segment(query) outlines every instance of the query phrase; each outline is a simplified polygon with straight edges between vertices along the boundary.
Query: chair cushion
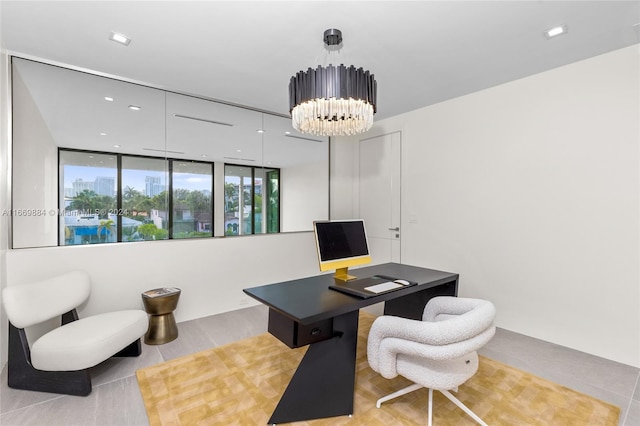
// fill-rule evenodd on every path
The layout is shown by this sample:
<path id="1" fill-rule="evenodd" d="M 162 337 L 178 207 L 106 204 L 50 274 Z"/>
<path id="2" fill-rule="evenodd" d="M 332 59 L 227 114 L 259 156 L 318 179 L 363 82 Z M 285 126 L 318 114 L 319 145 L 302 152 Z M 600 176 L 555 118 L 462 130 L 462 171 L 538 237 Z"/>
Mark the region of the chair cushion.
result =
<path id="1" fill-rule="evenodd" d="M 91 288 L 91 278 L 85 271 L 73 271 L 68 273 L 30 284 L 11 286 L 4 288 L 2 293 L 4 306 L 9 320 L 16 328 L 25 328 L 48 320 L 61 315 L 72 310 L 88 299 Z"/>
<path id="2" fill-rule="evenodd" d="M 143 310 L 125 310 L 96 315 L 75 321 L 55 329 L 39 338 L 31 347 L 31 359 L 33 367 L 39 370 L 50 371 L 71 371 L 89 368 L 109 358 L 142 336 L 148 329 L 148 316 Z"/>

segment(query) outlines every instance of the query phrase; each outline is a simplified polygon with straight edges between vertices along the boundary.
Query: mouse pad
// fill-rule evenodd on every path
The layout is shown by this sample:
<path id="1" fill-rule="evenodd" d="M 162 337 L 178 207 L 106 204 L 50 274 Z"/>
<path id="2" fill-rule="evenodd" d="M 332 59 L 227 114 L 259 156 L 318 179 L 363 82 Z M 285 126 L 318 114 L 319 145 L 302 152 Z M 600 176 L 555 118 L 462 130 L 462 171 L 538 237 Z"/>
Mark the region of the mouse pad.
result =
<path id="1" fill-rule="evenodd" d="M 409 284 L 400 286 L 376 293 L 376 292 L 365 289 L 382 283 L 398 281 L 398 278 L 382 275 L 374 275 L 375 276 L 354 279 L 345 282 L 337 281 L 336 280 L 334 285 L 330 285 L 329 288 L 343 293 L 363 298 L 368 298 L 373 297 L 410 286 L 416 285 L 418 283 L 406 280 Z"/>

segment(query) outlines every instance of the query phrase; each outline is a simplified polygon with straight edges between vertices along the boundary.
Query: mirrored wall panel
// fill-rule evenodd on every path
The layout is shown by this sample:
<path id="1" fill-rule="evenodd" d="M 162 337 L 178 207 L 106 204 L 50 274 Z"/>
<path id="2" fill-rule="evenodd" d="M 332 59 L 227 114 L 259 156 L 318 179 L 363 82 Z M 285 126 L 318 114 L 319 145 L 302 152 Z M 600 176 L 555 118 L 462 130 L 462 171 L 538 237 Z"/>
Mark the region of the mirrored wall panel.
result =
<path id="1" fill-rule="evenodd" d="M 231 236 L 280 232 L 311 231 L 313 220 L 328 219 L 329 144 L 327 138 L 311 137 L 294 132 L 288 118 L 230 105 L 14 57 L 12 61 L 13 142 L 12 149 L 12 247 L 18 248 Z"/>

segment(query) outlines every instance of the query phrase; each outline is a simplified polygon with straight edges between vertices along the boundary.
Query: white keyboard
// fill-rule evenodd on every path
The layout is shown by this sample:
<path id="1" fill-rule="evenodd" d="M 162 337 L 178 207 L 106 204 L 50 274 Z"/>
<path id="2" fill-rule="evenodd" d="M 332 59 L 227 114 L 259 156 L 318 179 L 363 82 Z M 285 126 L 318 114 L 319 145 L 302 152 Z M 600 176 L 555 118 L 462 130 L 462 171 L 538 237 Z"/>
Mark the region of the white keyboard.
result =
<path id="1" fill-rule="evenodd" d="M 370 291 L 374 293 L 379 293 L 398 288 L 403 286 L 404 285 L 400 284 L 394 282 L 388 281 L 390 282 L 385 282 L 364 288 L 365 290 Z"/>

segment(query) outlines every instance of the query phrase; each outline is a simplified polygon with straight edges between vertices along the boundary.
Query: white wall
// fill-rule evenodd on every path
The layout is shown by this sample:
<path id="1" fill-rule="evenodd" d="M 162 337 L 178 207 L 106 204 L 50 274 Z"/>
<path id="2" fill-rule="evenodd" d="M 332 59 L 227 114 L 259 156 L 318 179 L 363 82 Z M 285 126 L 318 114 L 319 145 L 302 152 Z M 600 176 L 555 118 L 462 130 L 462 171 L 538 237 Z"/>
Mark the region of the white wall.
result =
<path id="1" fill-rule="evenodd" d="M 9 64 L 8 57 L 4 51 L 2 44 L 0 42 L 0 290 L 6 286 L 6 257 L 9 238 L 8 234 L 9 224 L 9 216 L 1 213 L 10 209 L 9 196 L 9 184 L 8 173 L 10 153 L 9 144 L 9 135 L 11 131 L 9 108 L 10 110 L 9 91 Z M 0 336 L 4 336 L 8 326 L 6 316 L 0 302 Z M 5 337 L 0 340 L 0 369 L 4 365 L 7 351 L 7 342 Z"/>
<path id="2" fill-rule="evenodd" d="M 329 214 L 327 203 L 329 195 L 329 175 L 328 164 L 325 157 L 296 166 L 285 167 L 280 170 L 281 175 L 280 179 L 281 185 L 280 191 L 281 197 L 281 232 L 287 232 L 311 229 L 311 225 L 314 220 L 327 220 Z"/>
<path id="3" fill-rule="evenodd" d="M 358 135 L 347 137 L 335 137 L 331 139 L 330 152 L 330 183 L 329 187 L 330 199 L 330 219 L 348 219 L 355 218 L 357 213 L 359 200 L 356 198 L 358 195 L 357 178 L 358 174 L 358 141 L 360 137 Z"/>
<path id="4" fill-rule="evenodd" d="M 118 309 L 142 308 L 141 292 L 149 289 L 166 286 L 175 286 L 183 289 L 175 315 L 178 322 L 236 309 L 259 303 L 244 294 L 241 289 L 312 275 L 319 273 L 312 232 L 295 233 L 192 240 L 175 240 L 96 245 L 53 247 L 10 250 L 7 255 L 7 277 L 9 285 L 19 285 L 75 269 L 85 269 L 92 277 L 92 293 L 88 303 L 80 311 L 81 316 Z"/>
<path id="5" fill-rule="evenodd" d="M 639 46 L 627 48 L 378 122 L 366 137 L 401 130 L 403 139 L 402 166 L 402 262 L 460 273 L 460 295 L 491 299 L 497 306 L 500 327 L 635 366 L 640 366 L 640 297 L 639 268 L 640 217 L 639 204 L 640 79 Z M 332 178 L 346 193 L 338 194 L 336 184 L 332 184 L 332 199 L 343 205 L 353 191 L 348 182 L 347 158 L 341 158 L 343 175 L 338 168 L 332 168 Z M 342 155 L 353 149 L 342 146 Z M 410 215 L 418 220 L 409 224 Z"/>
<path id="6" fill-rule="evenodd" d="M 20 159 L 29 158 L 31 163 L 27 164 L 17 160 L 12 169 L 12 182 L 20 182 L 19 189 L 12 193 L 12 207 L 14 211 L 26 213 L 34 209 L 46 212 L 56 212 L 58 208 L 58 194 L 57 179 L 51 179 L 58 175 L 58 149 L 51 132 L 40 113 L 39 109 L 24 83 L 20 74 L 16 72 L 12 77 L 13 114 L 30 118 L 26 120 L 14 120 L 12 153 L 13 158 Z M 58 242 L 58 216 L 54 214 L 13 214 L 13 247 L 27 247 L 56 246 Z"/>

